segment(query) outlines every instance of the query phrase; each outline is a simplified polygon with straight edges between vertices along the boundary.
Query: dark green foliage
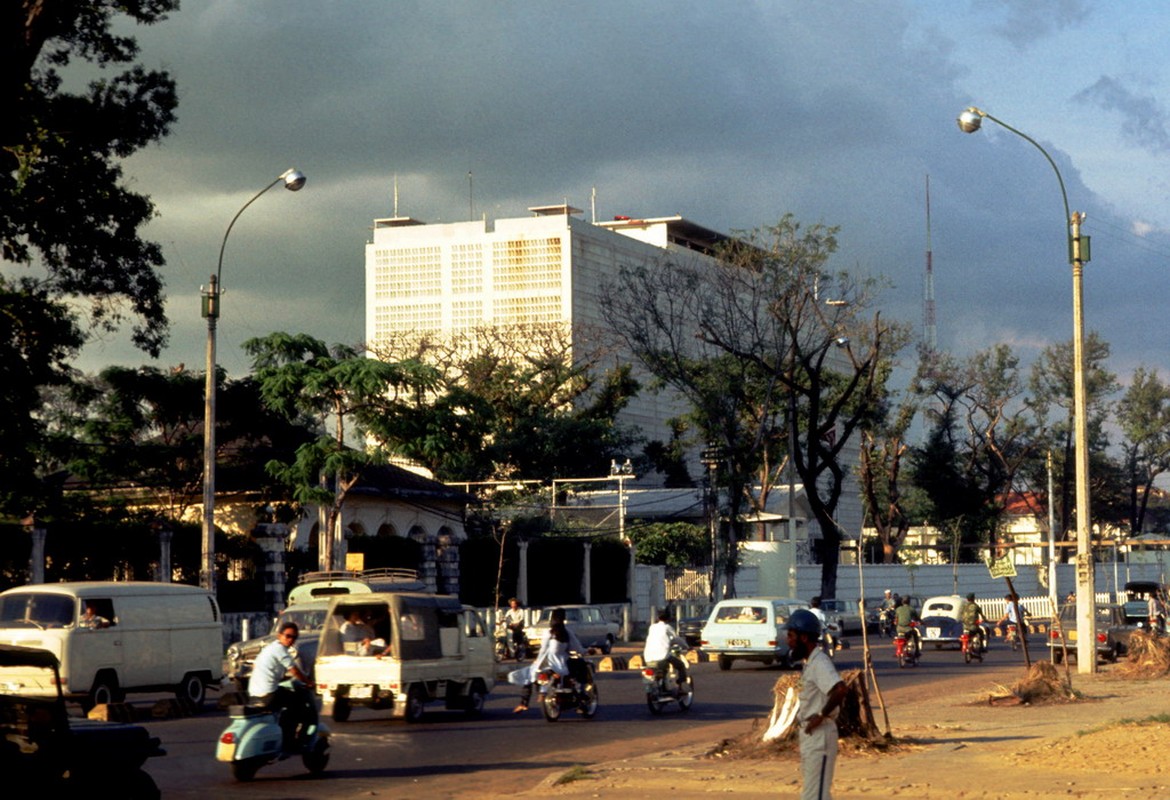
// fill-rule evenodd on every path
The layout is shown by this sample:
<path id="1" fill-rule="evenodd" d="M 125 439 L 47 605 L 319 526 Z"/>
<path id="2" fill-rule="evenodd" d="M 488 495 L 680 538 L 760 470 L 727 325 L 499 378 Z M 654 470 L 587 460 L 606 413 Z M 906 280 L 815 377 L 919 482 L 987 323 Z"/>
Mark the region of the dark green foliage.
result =
<path id="1" fill-rule="evenodd" d="M 0 512 L 20 518 L 32 511 L 41 511 L 51 504 L 52 489 L 42 483 L 43 465 L 49 458 L 50 443 L 42 414 L 41 388 L 67 384 L 70 372 L 69 362 L 81 345 L 82 337 L 66 306 L 52 298 L 46 290 L 30 281 L 11 282 L 0 275 Z"/>
<path id="2" fill-rule="evenodd" d="M 711 556 L 710 537 L 706 529 L 701 526 L 688 523 L 653 523 L 627 525 L 627 533 L 635 545 L 637 562 L 641 564 L 663 565 L 671 567 L 694 567 L 709 564 Z"/>
<path id="3" fill-rule="evenodd" d="M 166 341 L 167 322 L 163 306 L 162 283 L 156 271 L 164 262 L 158 245 L 140 240 L 137 230 L 155 214 L 149 199 L 124 188 L 119 161 L 166 135 L 175 119 L 177 92 L 168 74 L 132 66 L 120 73 L 104 74 L 79 92 L 68 92 L 60 71 L 79 60 L 105 68 L 130 64 L 138 53 L 135 40 L 110 33 L 114 15 L 126 15 L 142 25 L 157 22 L 178 6 L 177 0 L 134 0 L 130 2 L 46 0 L 39 3 L 4 3 L 0 12 L 0 48 L 7 58 L 0 79 L 0 221 L 0 254 L 9 262 L 40 265 L 48 273 L 54 293 L 91 299 L 90 313 L 93 323 L 112 330 L 123 317 L 122 303 L 128 303 L 138 321 L 134 327 L 134 342 L 155 356 Z"/>

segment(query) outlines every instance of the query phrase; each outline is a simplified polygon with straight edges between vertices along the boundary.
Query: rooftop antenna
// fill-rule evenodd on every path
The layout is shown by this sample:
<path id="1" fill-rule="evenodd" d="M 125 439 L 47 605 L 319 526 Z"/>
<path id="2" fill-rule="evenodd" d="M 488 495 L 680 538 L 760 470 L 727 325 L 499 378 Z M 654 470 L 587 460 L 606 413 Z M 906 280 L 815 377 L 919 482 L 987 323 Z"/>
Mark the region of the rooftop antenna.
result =
<path id="1" fill-rule="evenodd" d="M 399 213 L 399 205 L 398 182 L 397 173 L 394 174 L 393 193 L 393 217 L 397 218 Z"/>
<path id="2" fill-rule="evenodd" d="M 933 275 L 930 201 L 929 174 L 926 174 L 926 235 L 927 245 L 925 257 L 924 297 L 923 314 L 923 345 L 928 353 L 934 353 L 937 348 L 936 314 Z"/>
<path id="3" fill-rule="evenodd" d="M 596 224 L 597 215 L 596 210 L 596 205 L 597 191 L 595 186 L 593 186 L 591 194 L 591 220 L 592 224 Z"/>
<path id="4" fill-rule="evenodd" d="M 469 221 L 474 221 L 473 195 L 473 173 L 469 170 L 467 174 L 469 187 Z"/>

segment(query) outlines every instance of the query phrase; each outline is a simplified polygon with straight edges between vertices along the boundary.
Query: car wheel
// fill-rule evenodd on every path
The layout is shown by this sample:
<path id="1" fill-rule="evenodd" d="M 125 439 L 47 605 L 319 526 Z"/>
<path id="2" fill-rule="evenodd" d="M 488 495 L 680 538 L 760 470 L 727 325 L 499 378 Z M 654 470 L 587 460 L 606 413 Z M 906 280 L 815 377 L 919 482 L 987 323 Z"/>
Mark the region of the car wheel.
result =
<path id="1" fill-rule="evenodd" d="M 605 641 L 601 646 L 601 652 L 607 655 L 611 652 L 614 642 L 614 637 L 611 635 L 607 635 Z"/>
<path id="2" fill-rule="evenodd" d="M 407 722 L 414 723 L 420 722 L 424 714 L 425 704 L 425 697 L 422 687 L 417 684 L 410 686 L 406 697 L 404 715 Z"/>
<path id="3" fill-rule="evenodd" d="M 352 707 L 348 698 L 338 697 L 334 701 L 331 717 L 335 722 L 342 723 L 346 722 L 350 718 Z"/>
<path id="4" fill-rule="evenodd" d="M 97 705 L 122 702 L 126 695 L 120 690 L 116 674 L 110 671 L 105 671 L 98 674 L 90 691 L 88 698 L 89 707 L 92 708 Z"/>
<path id="5" fill-rule="evenodd" d="M 176 699 L 190 704 L 197 713 L 202 707 L 206 698 L 206 687 L 202 677 L 194 673 L 187 673 L 175 691 Z"/>
<path id="6" fill-rule="evenodd" d="M 728 656 L 722 654 L 718 656 L 718 666 L 721 671 L 727 671 L 731 669 L 732 659 Z"/>

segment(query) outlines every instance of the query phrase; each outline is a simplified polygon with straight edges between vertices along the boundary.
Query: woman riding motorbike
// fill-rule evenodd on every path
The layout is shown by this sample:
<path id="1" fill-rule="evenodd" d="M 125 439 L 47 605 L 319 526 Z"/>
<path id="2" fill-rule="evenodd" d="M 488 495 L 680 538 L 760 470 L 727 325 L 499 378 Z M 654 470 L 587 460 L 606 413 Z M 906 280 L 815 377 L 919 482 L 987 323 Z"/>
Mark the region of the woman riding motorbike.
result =
<path id="1" fill-rule="evenodd" d="M 513 713 L 521 713 L 528 710 L 534 683 L 539 672 L 545 668 L 551 669 L 563 677 L 567 675 L 582 684 L 586 679 L 586 668 L 579 658 L 569 657 L 572 652 L 583 654 L 585 650 L 577 636 L 565 625 L 565 609 L 557 607 L 551 612 L 549 629 L 543 636 L 539 652 L 531 665 L 516 672 L 527 672 L 519 704 L 514 708 Z"/>

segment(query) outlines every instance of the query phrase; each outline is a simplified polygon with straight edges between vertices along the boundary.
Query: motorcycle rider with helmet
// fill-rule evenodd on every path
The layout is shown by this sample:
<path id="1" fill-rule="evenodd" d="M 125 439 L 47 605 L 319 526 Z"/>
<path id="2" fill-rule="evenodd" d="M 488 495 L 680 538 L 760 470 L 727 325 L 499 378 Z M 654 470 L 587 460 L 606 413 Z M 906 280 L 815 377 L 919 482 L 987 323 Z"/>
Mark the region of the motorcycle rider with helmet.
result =
<path id="1" fill-rule="evenodd" d="M 834 714 L 845 698 L 848 691 L 831 660 L 818 644 L 821 633 L 820 622 L 809 609 L 798 609 L 792 613 L 787 622 L 787 639 L 791 657 L 805 660 L 800 680 L 798 718 L 802 776 L 801 800 L 828 800 L 836 761 L 838 734 Z"/>
<path id="2" fill-rule="evenodd" d="M 971 592 L 966 595 L 966 600 L 960 608 L 959 614 L 964 633 L 968 635 L 972 646 L 976 648 L 976 652 L 980 652 L 985 649 L 984 632 L 981 624 L 984 620 L 982 608 L 975 600 L 975 593 Z"/>

